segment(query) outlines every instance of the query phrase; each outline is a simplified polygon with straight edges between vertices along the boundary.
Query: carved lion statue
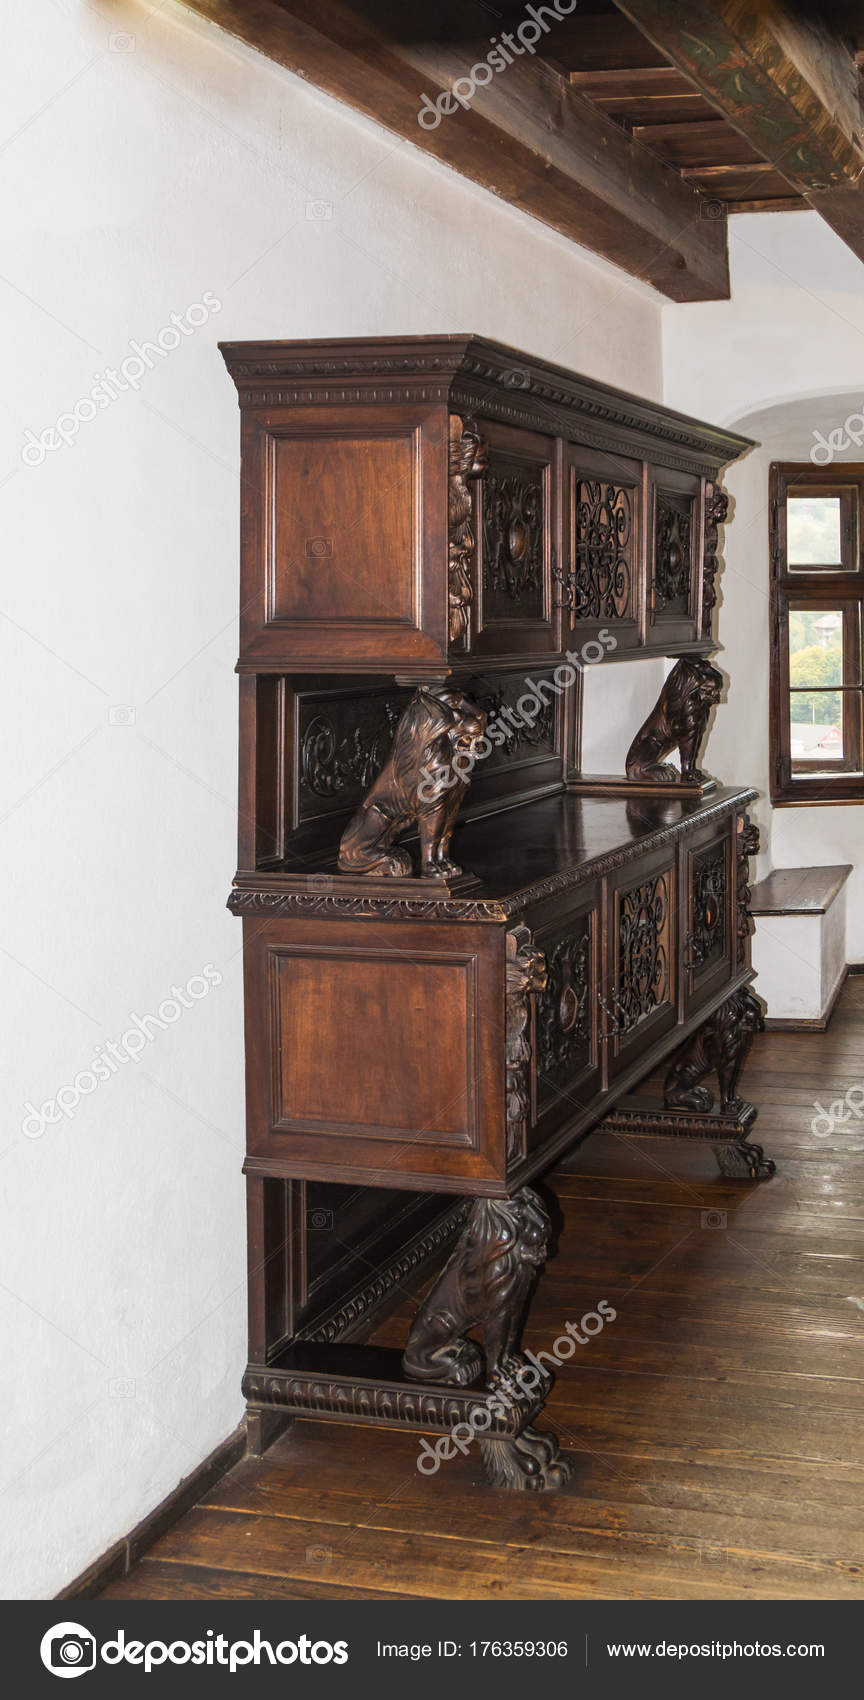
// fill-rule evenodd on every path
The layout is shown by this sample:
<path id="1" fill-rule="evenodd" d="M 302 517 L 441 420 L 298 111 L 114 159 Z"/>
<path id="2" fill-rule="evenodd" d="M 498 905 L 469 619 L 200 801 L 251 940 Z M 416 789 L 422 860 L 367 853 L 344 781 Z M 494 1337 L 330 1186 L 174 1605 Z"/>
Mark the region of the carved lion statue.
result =
<path id="1" fill-rule="evenodd" d="M 679 781 L 679 775 L 675 767 L 664 762 L 664 757 L 677 747 L 681 763 L 680 780 L 689 782 L 701 780 L 696 762 L 711 710 L 719 701 L 723 683 L 722 674 L 703 658 L 683 658 L 678 661 L 666 680 L 657 703 L 633 740 L 626 758 L 626 774 L 629 779 L 657 781 Z"/>
<path id="2" fill-rule="evenodd" d="M 477 1346 L 466 1337 L 468 1329 L 479 1328 L 484 1333 L 486 1381 L 490 1386 L 497 1375 L 516 1372 L 523 1362 L 515 1350 L 528 1293 L 546 1257 L 550 1230 L 549 1216 L 536 1192 L 525 1187 L 511 1200 L 480 1199 L 475 1202 L 459 1243 L 415 1319 L 403 1357 L 405 1374 L 423 1380 L 470 1386 L 482 1371 L 483 1361 Z"/>
<path id="3" fill-rule="evenodd" d="M 699 1084 L 712 1070 L 716 1071 L 719 1085 L 721 1111 L 737 1111 L 741 1104 L 736 1092 L 738 1078 L 753 1034 L 764 1029 L 764 1014 L 760 1003 L 749 987 L 745 987 L 724 1002 L 707 1022 L 687 1041 L 675 1060 L 664 1084 L 664 1103 L 666 1108 L 682 1108 L 710 1112 L 714 1105 L 713 1095 L 708 1088 Z"/>
<path id="4" fill-rule="evenodd" d="M 450 839 L 468 779 L 460 771 L 460 757 L 471 754 L 485 730 L 487 716 L 456 687 L 418 688 L 397 726 L 390 756 L 342 836 L 337 864 L 341 872 L 392 877 L 410 876 L 413 863 L 408 851 L 392 848 L 396 837 L 415 823 L 419 829 L 422 876 L 455 877 L 462 870 L 448 858 Z"/>

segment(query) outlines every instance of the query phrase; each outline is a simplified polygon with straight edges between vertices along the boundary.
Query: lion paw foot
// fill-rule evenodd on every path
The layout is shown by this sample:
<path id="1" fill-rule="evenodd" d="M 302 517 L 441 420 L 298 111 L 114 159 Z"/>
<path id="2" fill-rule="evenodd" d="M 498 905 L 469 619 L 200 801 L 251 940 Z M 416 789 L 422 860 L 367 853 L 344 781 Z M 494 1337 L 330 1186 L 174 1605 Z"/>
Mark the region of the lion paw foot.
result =
<path id="1" fill-rule="evenodd" d="M 431 862 L 423 867 L 422 871 L 427 877 L 438 878 L 456 878 L 462 873 L 461 867 L 444 856 L 435 862 Z"/>
<path id="2" fill-rule="evenodd" d="M 482 1439 L 479 1444 L 490 1483 L 494 1487 L 520 1491 L 558 1491 L 566 1485 L 570 1475 L 570 1464 L 561 1456 L 556 1438 L 526 1426 L 517 1437 L 505 1439 Z"/>

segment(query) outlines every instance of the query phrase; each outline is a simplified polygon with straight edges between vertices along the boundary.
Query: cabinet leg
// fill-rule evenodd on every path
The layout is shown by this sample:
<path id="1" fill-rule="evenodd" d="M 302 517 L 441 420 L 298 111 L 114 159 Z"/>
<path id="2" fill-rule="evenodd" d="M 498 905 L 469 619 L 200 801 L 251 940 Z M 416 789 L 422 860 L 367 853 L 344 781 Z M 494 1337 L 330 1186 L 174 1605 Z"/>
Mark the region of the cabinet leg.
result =
<path id="1" fill-rule="evenodd" d="M 772 1159 L 765 1157 L 763 1149 L 758 1143 L 741 1140 L 736 1143 L 716 1144 L 713 1149 L 720 1172 L 727 1178 L 751 1180 L 762 1180 L 770 1178 L 775 1172 L 776 1165 Z"/>
<path id="2" fill-rule="evenodd" d="M 261 1457 L 274 1443 L 284 1431 L 293 1425 L 294 1418 L 290 1415 L 282 1412 L 254 1407 L 248 1407 L 246 1423 L 247 1431 L 247 1455 Z"/>
<path id="3" fill-rule="evenodd" d="M 482 1333 L 485 1351 L 485 1387 L 506 1401 L 529 1373 L 536 1389 L 539 1370 L 517 1351 L 522 1322 L 530 1294 L 548 1253 L 552 1224 L 537 1193 L 526 1186 L 510 1200 L 476 1199 L 455 1249 L 417 1315 L 403 1355 L 403 1371 L 415 1380 L 469 1387 L 482 1375 L 484 1360 L 468 1333 L 475 1328 Z M 537 1491 L 560 1489 L 569 1477 L 569 1466 L 559 1453 L 555 1436 L 541 1434 L 526 1424 L 515 1437 L 477 1440 L 493 1486 Z M 544 1369 L 547 1393 L 552 1381 Z"/>

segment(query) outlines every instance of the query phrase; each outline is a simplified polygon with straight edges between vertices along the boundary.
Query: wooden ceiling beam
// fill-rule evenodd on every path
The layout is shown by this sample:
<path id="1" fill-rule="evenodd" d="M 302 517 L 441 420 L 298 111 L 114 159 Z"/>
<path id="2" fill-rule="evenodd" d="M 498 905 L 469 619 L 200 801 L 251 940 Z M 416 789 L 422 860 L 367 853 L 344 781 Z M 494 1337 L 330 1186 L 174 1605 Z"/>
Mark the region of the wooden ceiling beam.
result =
<path id="1" fill-rule="evenodd" d="M 804 197 L 860 258 L 864 259 L 864 128 L 858 70 L 847 39 L 814 18 L 805 18 L 781 0 L 762 0 L 758 8 L 749 0 L 687 0 L 686 8 L 677 0 L 615 0 L 619 8 L 782 177 Z"/>
<path id="2" fill-rule="evenodd" d="M 490 53 L 490 10 L 469 0 L 459 5 L 461 31 L 476 12 L 477 34 L 475 40 L 426 40 L 408 4 L 393 8 L 390 28 L 369 20 L 377 8 L 365 6 L 362 13 L 334 0 L 184 0 L 187 5 L 280 64 L 354 107 L 517 207 L 679 301 L 726 299 L 729 291 L 726 233 L 722 224 L 704 217 L 704 198 L 537 55 L 524 54 L 477 89 L 465 108 L 449 97 L 454 110 L 424 129 L 417 120 L 424 95 L 430 107 Z"/>

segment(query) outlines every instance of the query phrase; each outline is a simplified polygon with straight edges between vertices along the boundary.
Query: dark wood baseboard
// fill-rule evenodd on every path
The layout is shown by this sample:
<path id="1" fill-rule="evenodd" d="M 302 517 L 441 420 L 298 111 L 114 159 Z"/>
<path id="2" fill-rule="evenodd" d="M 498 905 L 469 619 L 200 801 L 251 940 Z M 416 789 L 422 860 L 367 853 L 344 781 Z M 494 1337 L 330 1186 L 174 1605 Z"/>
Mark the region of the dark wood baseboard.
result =
<path id="1" fill-rule="evenodd" d="M 244 1421 L 187 1476 L 183 1478 L 167 1497 L 126 1536 L 114 1544 L 73 1581 L 54 1597 L 59 1600 L 95 1598 L 108 1583 L 128 1574 L 158 1538 L 191 1510 L 204 1496 L 243 1456 L 246 1450 L 246 1425 Z"/>
<path id="2" fill-rule="evenodd" d="M 838 981 L 827 1009 L 820 1018 L 774 1018 L 766 1017 L 765 1024 L 766 1030 L 779 1031 L 802 1031 L 825 1032 L 829 1025 L 838 1000 L 848 975 L 864 972 L 864 964 L 846 965 Z"/>

